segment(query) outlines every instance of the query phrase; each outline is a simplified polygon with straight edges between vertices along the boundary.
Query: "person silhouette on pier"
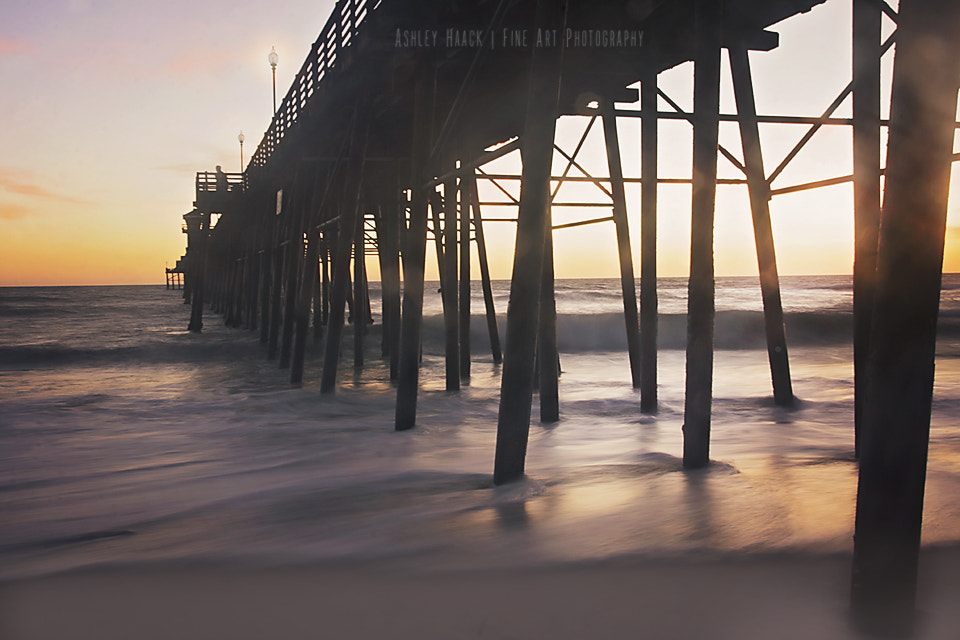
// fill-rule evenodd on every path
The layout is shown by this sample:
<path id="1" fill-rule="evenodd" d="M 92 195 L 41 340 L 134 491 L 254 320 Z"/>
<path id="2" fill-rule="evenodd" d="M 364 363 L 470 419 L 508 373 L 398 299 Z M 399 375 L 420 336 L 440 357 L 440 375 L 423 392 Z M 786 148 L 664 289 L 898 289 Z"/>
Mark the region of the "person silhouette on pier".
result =
<path id="1" fill-rule="evenodd" d="M 216 169 L 216 188 L 217 192 L 225 193 L 228 189 L 227 175 L 223 171 L 221 166 L 217 164 Z"/>

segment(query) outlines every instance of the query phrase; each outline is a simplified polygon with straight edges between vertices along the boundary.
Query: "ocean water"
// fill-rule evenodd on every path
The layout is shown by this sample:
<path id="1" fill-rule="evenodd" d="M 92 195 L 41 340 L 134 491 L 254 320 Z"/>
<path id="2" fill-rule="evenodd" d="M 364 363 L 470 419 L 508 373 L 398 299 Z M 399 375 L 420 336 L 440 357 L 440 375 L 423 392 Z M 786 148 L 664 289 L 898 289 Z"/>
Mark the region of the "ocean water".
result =
<path id="1" fill-rule="evenodd" d="M 561 422 L 539 424 L 535 399 L 525 481 L 501 487 L 491 485 L 500 373 L 490 357 L 482 317 L 474 317 L 472 377 L 459 393 L 444 392 L 440 302 L 435 286 L 427 288 L 425 342 L 417 429 L 393 432 L 394 389 L 379 355 L 379 314 L 370 330 L 365 369 L 354 371 L 348 328 L 336 395 L 319 395 L 320 345 L 310 344 L 303 388 L 295 389 L 258 342 L 258 332 L 228 328 L 207 312 L 202 335 L 186 333 L 189 311 L 179 293 L 160 286 L 0 288 L 0 579 L 42 574 L 91 565 L 181 560 L 264 562 L 373 562 L 424 567 L 513 567 L 634 557 L 850 551 L 857 473 L 852 456 L 853 374 L 850 342 L 852 297 L 849 277 L 784 277 L 783 296 L 797 409 L 774 407 L 762 334 L 760 292 L 755 278 L 719 278 L 711 467 L 694 473 L 681 470 L 684 363 L 684 279 L 660 280 L 661 341 L 658 415 L 642 415 L 629 377 L 618 280 L 567 280 L 557 284 L 561 357 Z M 944 281 L 923 540 L 926 545 L 960 542 L 960 331 L 960 275 Z M 494 283 L 498 314 L 507 309 L 508 282 Z M 484 310 L 478 287 L 471 298 L 475 315 Z"/>

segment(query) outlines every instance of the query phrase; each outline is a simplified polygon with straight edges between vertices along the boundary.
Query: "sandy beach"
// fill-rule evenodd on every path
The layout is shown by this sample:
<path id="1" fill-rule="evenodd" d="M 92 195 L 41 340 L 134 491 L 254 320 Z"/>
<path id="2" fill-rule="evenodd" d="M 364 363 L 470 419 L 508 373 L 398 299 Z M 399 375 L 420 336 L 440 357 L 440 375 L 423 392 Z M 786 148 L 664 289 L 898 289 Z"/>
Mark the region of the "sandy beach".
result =
<path id="1" fill-rule="evenodd" d="M 330 638 L 545 639 L 620 638 L 745 640 L 750 639 L 853 639 L 862 637 L 851 630 L 845 608 L 850 558 L 846 555 L 776 555 L 714 557 L 677 560 L 627 560 L 518 570 L 424 571 L 407 566 L 373 565 L 259 566 L 239 564 L 167 564 L 95 568 L 0 584 L 0 636 L 6 640 L 74 639 L 193 639 Z M 960 585 L 950 577 L 960 571 L 960 547 L 927 549 L 922 556 L 918 640 L 956 639 L 960 623 Z"/>

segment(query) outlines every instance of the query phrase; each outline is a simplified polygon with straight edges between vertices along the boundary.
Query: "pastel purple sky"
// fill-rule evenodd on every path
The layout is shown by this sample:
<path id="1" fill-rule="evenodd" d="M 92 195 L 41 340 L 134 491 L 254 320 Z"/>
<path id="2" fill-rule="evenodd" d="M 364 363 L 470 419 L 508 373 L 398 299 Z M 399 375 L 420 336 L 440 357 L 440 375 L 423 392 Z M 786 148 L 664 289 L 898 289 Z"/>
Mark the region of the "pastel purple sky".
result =
<path id="1" fill-rule="evenodd" d="M 180 232 L 180 218 L 192 205 L 194 173 L 221 164 L 229 171 L 239 171 L 239 130 L 247 136 L 244 151 L 248 159 L 270 121 L 271 83 L 267 55 L 273 45 L 281 53 L 276 78 L 282 96 L 332 9 L 333 0 L 290 0 L 280 3 L 213 0 L 149 2 L 124 0 L 6 0 L 0 25 L 0 141 L 0 284 L 52 284 L 161 282 L 165 261 L 172 263 L 182 254 L 185 236 Z"/>
<path id="2" fill-rule="evenodd" d="M 0 25 L 0 142 L 0 285 L 162 283 L 162 268 L 182 255 L 185 237 L 180 231 L 181 216 L 191 208 L 195 172 L 221 165 L 230 172 L 239 170 L 238 131 L 245 132 L 244 156 L 248 161 L 271 119 L 269 52 L 274 45 L 281 57 L 277 72 L 278 99 L 282 97 L 333 8 L 333 0 L 262 3 L 243 0 L 169 0 L 163 3 L 113 0 L 6 0 Z M 774 27 L 782 36 L 779 50 L 752 54 L 760 113 L 818 115 L 849 80 L 850 0 L 829 0 L 825 5 Z M 772 209 L 781 273 L 849 273 L 852 260 L 851 187 L 842 186 L 773 199 Z M 748 274 L 756 271 L 745 188 L 727 186 L 718 193 L 716 254 L 719 274 Z M 612 229 L 597 227 L 558 237 L 558 277 L 617 275 Z M 689 235 L 689 187 L 661 186 L 660 261 L 663 275 L 682 275 L 686 270 Z M 773 186 L 850 173 L 850 131 L 832 128 L 822 133 Z M 689 176 L 690 126 L 680 123 L 661 124 L 661 177 Z M 763 127 L 764 155 L 769 172 L 803 132 L 803 127 Z M 660 84 L 684 106 L 691 106 L 691 64 L 663 73 Z M 620 125 L 627 174 L 638 174 L 639 136 L 636 121 Z M 509 276 L 509 249 L 495 252 L 494 278 Z M 740 147 L 735 125 L 722 126 L 721 141 L 737 154 Z M 633 189 L 628 201 L 637 246 L 638 189 Z M 725 60 L 722 111 L 734 111 Z M 560 124 L 561 140 L 582 125 L 571 119 Z M 736 171 L 721 159 L 721 176 L 737 177 Z M 513 228 L 498 227 L 507 246 Z M 960 263 L 948 254 L 948 270 L 960 270 Z M 849 101 L 837 114 L 849 115 Z"/>

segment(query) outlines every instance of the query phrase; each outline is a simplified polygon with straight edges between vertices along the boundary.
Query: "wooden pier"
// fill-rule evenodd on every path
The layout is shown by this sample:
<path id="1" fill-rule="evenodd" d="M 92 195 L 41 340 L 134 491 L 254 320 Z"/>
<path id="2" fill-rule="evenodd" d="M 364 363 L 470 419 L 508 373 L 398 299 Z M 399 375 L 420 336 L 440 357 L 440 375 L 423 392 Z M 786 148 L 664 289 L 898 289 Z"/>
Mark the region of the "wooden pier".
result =
<path id="1" fill-rule="evenodd" d="M 767 27 L 827 0 L 688 0 L 627 3 L 544 0 L 529 3 L 341 0 L 312 48 L 243 174 L 197 173 L 195 210 L 185 215 L 184 297 L 192 306 L 189 330 L 201 332 L 206 305 L 234 327 L 258 330 L 268 358 L 275 358 L 296 386 L 303 383 L 306 346 L 311 337 L 323 342 L 321 392 L 335 393 L 346 323 L 352 323 L 354 368 L 364 367 L 371 304 L 364 256 L 376 255 L 381 275 L 382 355 L 397 386 L 395 430 L 415 428 L 420 369 L 425 259 L 432 238 L 440 273 L 444 317 L 446 390 L 455 392 L 471 376 L 470 305 L 471 262 L 479 264 L 492 363 L 503 363 L 493 481 L 503 484 L 523 476 L 534 386 L 539 385 L 541 422 L 560 417 L 553 276 L 553 231 L 573 226 L 613 222 L 620 267 L 630 384 L 639 390 L 638 412 L 657 412 L 657 184 L 682 182 L 692 185 L 692 227 L 688 302 L 683 464 L 691 470 L 709 464 L 713 365 L 714 287 L 713 241 L 715 194 L 720 182 L 748 186 L 761 287 L 773 399 L 784 407 L 794 402 L 769 206 L 771 197 L 851 181 L 855 191 L 854 334 L 857 408 L 850 429 L 861 462 L 853 591 L 854 614 L 864 628 L 910 629 L 919 537 L 938 298 L 958 82 L 956 33 L 960 33 L 960 11 L 947 0 L 901 0 L 899 14 L 881 0 L 853 0 L 853 80 L 819 118 L 758 115 L 749 52 L 774 49 L 779 37 Z M 488 263 L 479 181 L 509 194 L 517 212 L 511 296 L 502 353 Z M 852 126 L 855 173 L 818 182 L 773 188 L 772 183 L 820 128 Z M 580 145 L 598 118 L 604 134 L 608 174 L 596 178 L 555 141 L 557 119 L 568 114 L 590 118 Z M 690 178 L 665 178 L 657 173 L 658 121 L 685 120 L 693 127 L 693 160 Z M 550 216 L 560 184 L 577 180 L 592 182 L 605 194 L 604 216 L 557 225 Z M 758 124 L 806 124 L 809 130 L 771 172 L 765 167 Z M 687 113 L 657 86 L 657 74 L 689 60 L 694 64 L 694 108 Z M 624 176 L 618 118 L 641 118 L 640 177 Z M 624 184 L 641 183 L 639 305 Z M 897 42 L 890 122 L 880 120 L 880 59 Z M 728 50 L 737 113 L 720 113 L 720 62 L 723 49 Z M 718 144 L 720 121 L 739 123 L 742 157 Z M 484 171 L 486 164 L 512 153 L 523 154 L 519 176 Z M 881 127 L 890 133 L 881 228 Z M 743 178 L 718 180 L 719 156 L 737 167 Z M 447 42 L 448 29 L 472 35 L 479 47 Z M 853 118 L 836 118 L 833 113 L 852 92 Z M 893 34 L 881 42 L 883 14 L 898 25 Z M 552 175 L 555 153 L 566 158 L 566 171 Z M 519 198 L 502 186 L 509 180 L 520 183 Z M 616 105 L 639 102 L 639 110 Z"/>

